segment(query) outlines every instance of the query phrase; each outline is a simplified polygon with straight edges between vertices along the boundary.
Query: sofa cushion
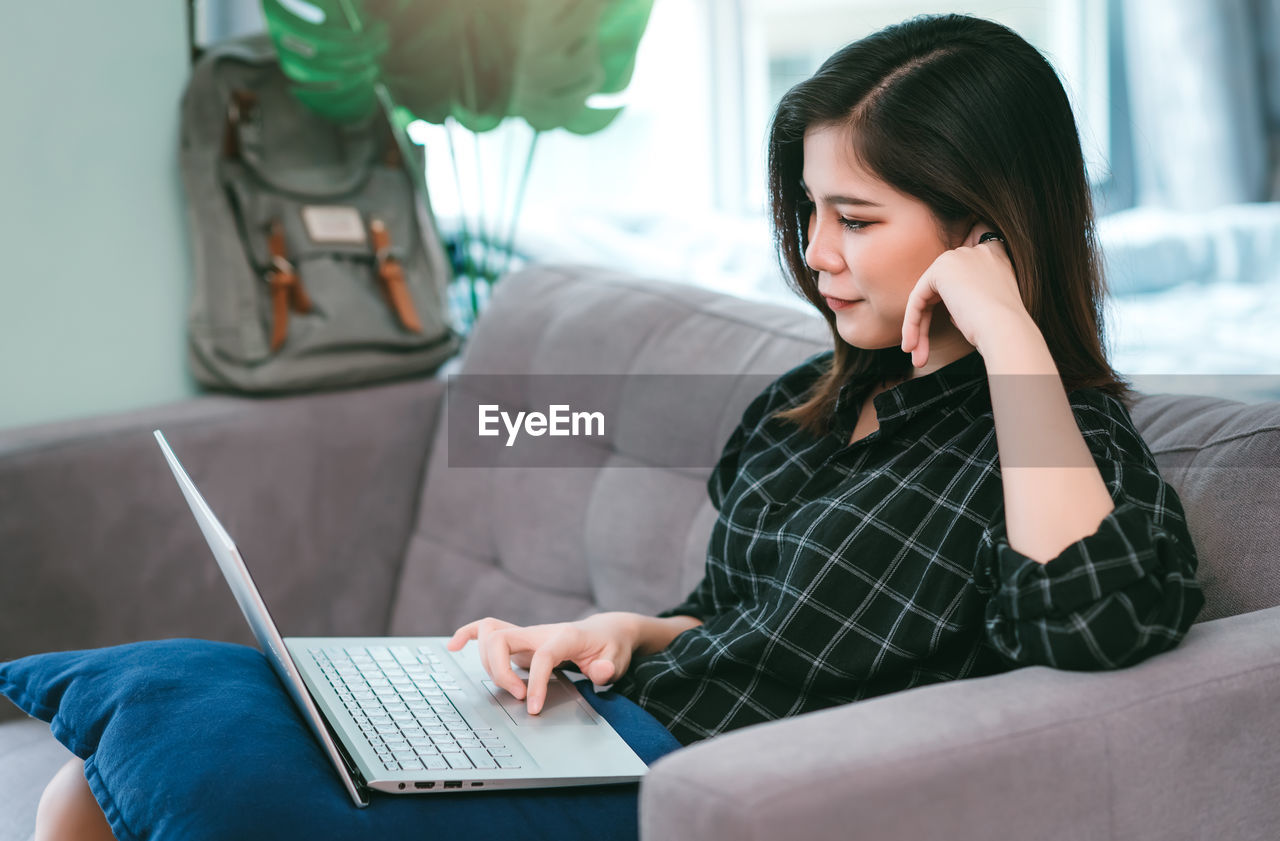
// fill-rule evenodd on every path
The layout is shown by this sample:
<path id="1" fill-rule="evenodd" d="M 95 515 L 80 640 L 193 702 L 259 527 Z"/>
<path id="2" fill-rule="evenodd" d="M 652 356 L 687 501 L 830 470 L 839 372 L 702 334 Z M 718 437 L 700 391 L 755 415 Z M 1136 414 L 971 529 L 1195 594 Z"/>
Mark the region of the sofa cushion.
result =
<path id="1" fill-rule="evenodd" d="M 1136 425 L 1151 449 L 1162 472 L 1181 498 L 1200 561 L 1197 576 L 1207 600 L 1198 622 L 1280 605 L 1280 520 L 1275 514 L 1280 492 L 1280 402 L 1245 403 L 1216 397 L 1179 394 L 1142 394 L 1130 410 Z"/>
<path id="2" fill-rule="evenodd" d="M 707 543 L 716 515 L 704 486 L 711 467 L 749 401 L 780 373 L 829 346 L 827 326 L 816 314 L 738 298 L 683 284 L 650 280 L 591 267 L 535 267 L 502 279 L 463 352 L 460 375 L 617 375 L 608 401 L 621 408 L 617 428 L 606 428 L 604 443 L 573 442 L 560 451 L 567 466 L 451 467 L 447 416 L 439 424 L 392 617 L 392 634 L 450 634 L 461 624 L 491 614 L 519 624 L 560 621 L 602 610 L 659 611 L 681 601 L 702 575 Z M 664 399 L 651 381 L 631 375 L 704 375 L 686 400 Z M 519 393 L 519 379 L 513 377 L 508 410 L 539 410 Z"/>
<path id="3" fill-rule="evenodd" d="M 280 839 L 419 838 L 426 827 L 441 838 L 504 839 L 536 813 L 541 829 L 563 838 L 594 838 L 598 826 L 612 826 L 623 839 L 637 837 L 636 784 L 400 796 L 373 792 L 370 808 L 356 809 L 323 751 L 260 651 L 245 646 L 200 640 L 178 639 L 31 656 L 0 664 L 0 691 L 30 714 L 50 722 L 53 736 L 85 761 L 85 775 L 118 840 L 131 841 L 148 837 L 189 839 L 260 838 Z M 646 763 L 680 746 L 654 718 L 615 693 L 596 694 L 586 682 L 580 684 L 588 702 L 611 724 Z"/>

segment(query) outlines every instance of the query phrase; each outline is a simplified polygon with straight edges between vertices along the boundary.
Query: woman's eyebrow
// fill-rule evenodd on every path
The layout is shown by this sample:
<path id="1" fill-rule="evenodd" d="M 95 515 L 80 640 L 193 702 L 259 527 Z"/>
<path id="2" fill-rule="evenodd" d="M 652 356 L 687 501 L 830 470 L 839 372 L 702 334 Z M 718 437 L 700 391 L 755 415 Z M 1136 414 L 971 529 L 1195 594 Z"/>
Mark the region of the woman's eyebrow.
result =
<path id="1" fill-rule="evenodd" d="M 836 205 L 851 205 L 871 207 L 882 207 L 881 204 L 862 198 L 850 196 L 836 195 L 823 195 L 822 200 L 825 204 Z M 803 180 L 801 180 L 800 185 L 802 189 L 806 194 L 811 193 Z"/>
<path id="2" fill-rule="evenodd" d="M 860 198 L 857 196 L 822 196 L 823 204 L 832 205 L 857 205 L 865 207 L 882 207 L 867 198 Z M 800 188 L 808 195 L 809 191 L 809 187 L 804 183 L 804 179 L 800 178 Z"/>

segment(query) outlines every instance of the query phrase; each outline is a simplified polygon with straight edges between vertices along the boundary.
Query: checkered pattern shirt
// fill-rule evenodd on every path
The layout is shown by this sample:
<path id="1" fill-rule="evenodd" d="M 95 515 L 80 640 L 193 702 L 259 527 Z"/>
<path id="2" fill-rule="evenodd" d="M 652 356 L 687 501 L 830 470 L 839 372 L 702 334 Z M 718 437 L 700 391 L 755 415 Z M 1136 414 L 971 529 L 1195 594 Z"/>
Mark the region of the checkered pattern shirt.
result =
<path id="1" fill-rule="evenodd" d="M 1177 645 L 1204 604 L 1195 576 L 1198 561 L 1179 497 L 1158 471 L 1155 460 L 1120 400 L 1093 389 L 1072 390 L 1067 398 L 1116 506 L 1096 530 L 1043 565 L 1010 548 L 1005 531 L 1001 474 L 985 364 L 978 352 L 875 396 L 879 432 L 849 444 L 864 394 L 847 384 L 835 406 L 832 432 L 819 438 L 770 414 L 796 404 L 833 359 L 829 351 L 813 356 L 776 380 L 749 405 L 707 481 L 710 498 L 719 512 L 709 543 L 704 577 L 684 602 L 658 616 L 689 615 L 705 623 L 680 634 L 662 652 L 636 657 L 615 688 L 658 718 L 684 745 L 736 728 L 941 681 L 986 675 L 1034 664 L 1073 670 L 1113 669 L 1130 665 Z"/>

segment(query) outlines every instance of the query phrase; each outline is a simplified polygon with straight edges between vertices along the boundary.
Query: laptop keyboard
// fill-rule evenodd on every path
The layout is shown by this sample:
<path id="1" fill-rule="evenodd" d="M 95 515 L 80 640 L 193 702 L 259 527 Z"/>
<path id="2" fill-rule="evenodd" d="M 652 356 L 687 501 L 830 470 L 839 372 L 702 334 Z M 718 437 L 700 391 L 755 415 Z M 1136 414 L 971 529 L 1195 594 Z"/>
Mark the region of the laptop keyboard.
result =
<path id="1" fill-rule="evenodd" d="M 315 661 L 388 771 L 491 769 L 520 769 L 520 764 L 495 731 L 474 717 L 470 723 L 449 698 L 451 693 L 460 698 L 461 690 L 440 659 L 429 647 L 375 646 L 346 648 L 330 647 L 308 649 Z"/>

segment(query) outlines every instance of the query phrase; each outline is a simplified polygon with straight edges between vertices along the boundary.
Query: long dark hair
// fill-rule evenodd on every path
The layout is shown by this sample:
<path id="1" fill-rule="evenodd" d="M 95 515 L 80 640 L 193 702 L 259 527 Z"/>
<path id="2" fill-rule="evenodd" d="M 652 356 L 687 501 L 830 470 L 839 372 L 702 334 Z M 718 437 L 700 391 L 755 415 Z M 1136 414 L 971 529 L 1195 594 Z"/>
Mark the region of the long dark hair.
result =
<path id="1" fill-rule="evenodd" d="M 966 220 L 981 219 L 1004 235 L 1024 305 L 1044 337 L 1067 390 L 1094 387 L 1132 404 L 1132 385 L 1112 370 L 1103 347 L 1103 306 L 1106 290 L 1094 225 L 1093 205 L 1074 117 L 1064 88 L 1052 67 L 1034 47 L 1007 27 L 981 18 L 950 14 L 920 16 L 888 27 L 838 50 L 808 79 L 788 90 L 777 107 L 769 139 L 769 192 L 777 252 L 789 286 L 826 316 L 834 341 L 833 363 L 803 404 L 777 415 L 824 434 L 840 388 L 848 382 L 865 398 L 875 383 L 910 376 L 912 360 L 898 347 L 870 350 L 849 346 L 838 334 L 835 318 L 818 291 L 817 275 L 805 262 L 809 208 L 801 186 L 804 134 L 810 126 L 847 125 L 857 160 L 884 183 L 927 204 L 943 231 L 954 230 Z"/>

